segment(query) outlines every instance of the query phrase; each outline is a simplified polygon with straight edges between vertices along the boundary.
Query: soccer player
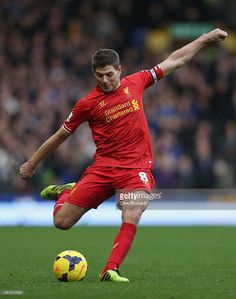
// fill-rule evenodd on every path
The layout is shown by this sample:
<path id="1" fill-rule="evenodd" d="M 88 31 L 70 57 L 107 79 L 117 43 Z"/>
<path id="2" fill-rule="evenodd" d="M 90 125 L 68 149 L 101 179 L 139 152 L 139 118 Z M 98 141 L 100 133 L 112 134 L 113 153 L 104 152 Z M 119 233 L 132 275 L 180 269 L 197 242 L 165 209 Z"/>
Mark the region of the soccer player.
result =
<path id="1" fill-rule="evenodd" d="M 72 111 L 59 130 L 43 143 L 35 153 L 20 168 L 20 174 L 23 179 L 32 177 L 38 164 L 49 154 L 58 148 L 76 129 L 82 122 L 88 121 L 96 147 L 93 165 L 87 168 L 84 174 L 77 183 L 70 183 L 61 186 L 51 185 L 40 192 L 42 197 L 55 200 L 54 215 L 54 221 L 55 227 L 65 230 L 70 228 L 89 210 L 97 207 L 103 202 L 115 194 L 116 190 L 123 190 L 132 191 L 132 195 L 142 200 L 136 204 L 132 204 L 134 198 L 121 193 L 119 205 L 122 211 L 122 224 L 113 244 L 111 252 L 106 264 L 99 277 L 99 281 L 128 282 L 128 279 L 120 275 L 118 269 L 128 252 L 134 239 L 138 223 L 143 212 L 147 207 L 149 199 L 149 194 L 154 185 L 154 181 L 151 171 L 153 164 L 153 158 L 151 142 L 148 127 L 143 108 L 142 97 L 144 91 L 163 77 L 184 65 L 195 56 L 200 49 L 214 42 L 224 40 L 228 34 L 218 28 L 203 35 L 171 54 L 166 60 L 150 69 L 135 73 L 121 79 L 121 68 L 118 54 L 112 49 L 100 49 L 92 57 L 92 69 L 97 81 L 97 86 L 84 97 L 78 100 Z"/>

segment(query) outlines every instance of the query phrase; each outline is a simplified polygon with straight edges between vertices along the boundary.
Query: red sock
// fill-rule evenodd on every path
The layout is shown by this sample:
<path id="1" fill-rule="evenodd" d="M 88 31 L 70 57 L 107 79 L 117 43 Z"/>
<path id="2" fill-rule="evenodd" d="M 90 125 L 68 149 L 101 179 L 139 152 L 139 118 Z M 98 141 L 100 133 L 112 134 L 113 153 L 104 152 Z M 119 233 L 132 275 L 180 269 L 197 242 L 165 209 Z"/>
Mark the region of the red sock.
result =
<path id="1" fill-rule="evenodd" d="M 55 205 L 54 206 L 53 216 L 55 216 L 56 213 L 60 210 L 64 203 L 67 197 L 70 192 L 70 190 L 66 189 L 68 190 L 64 190 L 59 196 L 57 200 Z"/>
<path id="2" fill-rule="evenodd" d="M 136 226 L 133 224 L 127 223 L 123 223 L 114 241 L 112 250 L 109 258 L 104 269 L 103 269 L 102 273 L 110 269 L 118 269 L 118 268 L 128 253 L 134 239 L 136 231 Z"/>

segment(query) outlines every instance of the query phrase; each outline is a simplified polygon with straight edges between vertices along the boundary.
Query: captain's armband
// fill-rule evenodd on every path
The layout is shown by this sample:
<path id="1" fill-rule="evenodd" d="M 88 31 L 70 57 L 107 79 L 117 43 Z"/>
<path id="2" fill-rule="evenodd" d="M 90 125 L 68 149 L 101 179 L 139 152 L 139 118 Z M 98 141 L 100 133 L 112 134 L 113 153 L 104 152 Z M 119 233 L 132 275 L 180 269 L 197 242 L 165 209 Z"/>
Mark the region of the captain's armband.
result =
<path id="1" fill-rule="evenodd" d="M 155 83 L 161 79 L 163 78 L 163 72 L 159 65 L 156 66 L 149 70 L 150 73 L 153 79 L 153 83 Z"/>

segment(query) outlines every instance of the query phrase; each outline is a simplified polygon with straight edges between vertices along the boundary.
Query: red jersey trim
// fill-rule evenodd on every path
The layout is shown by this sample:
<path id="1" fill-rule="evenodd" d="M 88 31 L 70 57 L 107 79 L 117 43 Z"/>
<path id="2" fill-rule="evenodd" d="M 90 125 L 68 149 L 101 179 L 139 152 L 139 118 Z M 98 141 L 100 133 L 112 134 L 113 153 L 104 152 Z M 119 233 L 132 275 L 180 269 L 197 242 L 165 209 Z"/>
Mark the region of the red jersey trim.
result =
<path id="1" fill-rule="evenodd" d="M 154 67 L 154 69 L 157 75 L 158 79 L 159 80 L 163 78 L 163 72 L 160 66 L 158 65 Z"/>
<path id="2" fill-rule="evenodd" d="M 67 133 L 71 133 L 70 129 L 64 124 L 63 123 L 62 127 Z"/>

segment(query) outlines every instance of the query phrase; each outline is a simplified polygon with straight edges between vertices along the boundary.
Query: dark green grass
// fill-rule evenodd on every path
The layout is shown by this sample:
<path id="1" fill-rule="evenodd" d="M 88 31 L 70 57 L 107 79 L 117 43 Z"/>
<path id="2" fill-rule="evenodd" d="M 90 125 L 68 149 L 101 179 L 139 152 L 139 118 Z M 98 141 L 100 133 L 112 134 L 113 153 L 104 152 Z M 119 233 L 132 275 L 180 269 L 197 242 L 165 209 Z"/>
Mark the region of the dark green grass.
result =
<path id="1" fill-rule="evenodd" d="M 53 228 L 31 228 L 18 227 L 14 228 L 0 228 L 0 256 L 1 260 L 0 273 L 0 290 L 21 290 L 25 292 L 17 298 L 91 298 L 96 299 L 102 298 L 175 299 L 191 299 L 208 298 L 217 299 L 236 298 L 236 227 L 147 227 L 139 228 L 137 237 L 130 253 L 121 268 L 122 273 L 130 279 L 130 284 L 101 283 L 97 281 L 98 274 L 103 267 L 111 247 L 112 242 L 118 228 L 79 227 L 66 231 L 60 231 Z M 81 282 L 77 283 L 63 283 L 56 280 L 52 272 L 52 262 L 56 254 L 66 249 L 72 249 L 80 251 L 86 256 L 89 265 L 87 277 Z"/>

